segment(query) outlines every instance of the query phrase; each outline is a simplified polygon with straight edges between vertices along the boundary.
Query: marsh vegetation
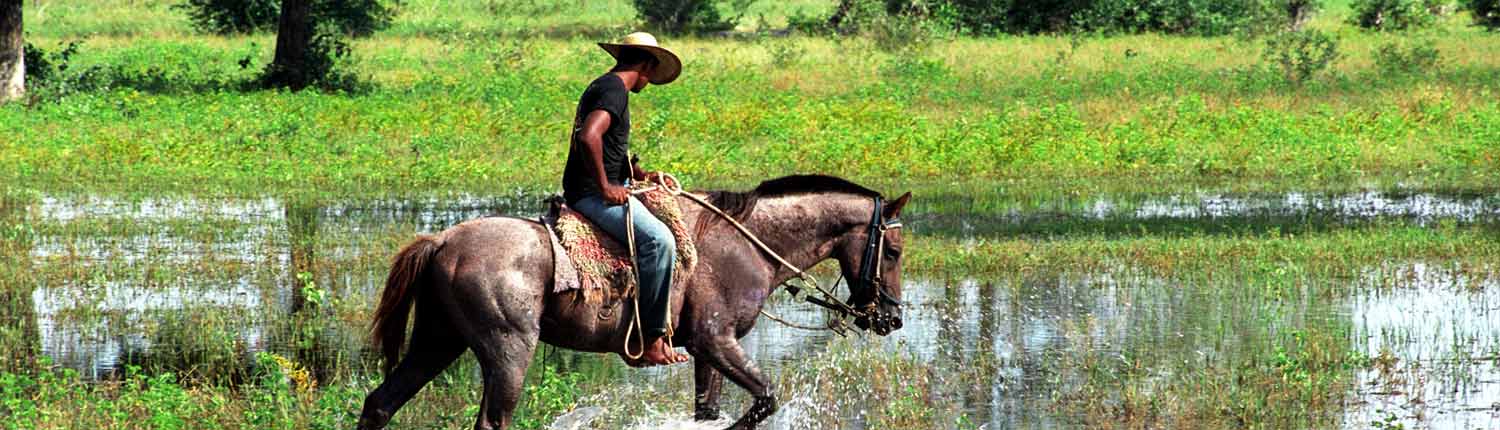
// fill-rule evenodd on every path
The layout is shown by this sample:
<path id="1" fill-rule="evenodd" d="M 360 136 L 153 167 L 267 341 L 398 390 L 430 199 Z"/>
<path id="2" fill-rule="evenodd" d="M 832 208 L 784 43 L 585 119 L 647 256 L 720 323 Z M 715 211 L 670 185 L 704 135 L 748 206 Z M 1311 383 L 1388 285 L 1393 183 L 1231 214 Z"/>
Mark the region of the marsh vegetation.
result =
<path id="1" fill-rule="evenodd" d="M 1337 40 L 1338 57 L 1320 68 L 1268 54 L 1268 36 L 1140 33 L 997 35 L 937 31 L 923 34 L 916 46 L 894 46 L 880 34 L 772 32 L 833 11 L 838 1 L 751 2 L 732 34 L 663 38 L 685 57 L 684 79 L 634 98 L 637 150 L 652 168 L 674 172 L 692 187 L 746 188 L 762 178 L 797 172 L 831 173 L 884 190 L 914 189 L 907 211 L 906 327 L 890 337 L 836 337 L 761 321 L 746 343 L 753 358 L 774 378 L 783 407 L 766 427 L 779 429 L 1170 428 L 1400 428 L 1493 426 L 1500 397 L 1500 176 L 1500 36 L 1470 25 L 1464 13 L 1439 15 L 1412 31 L 1368 31 L 1349 24 L 1351 5 L 1330 3 L 1304 24 Z M 200 34 L 169 1 L 27 2 L 27 41 L 46 51 L 51 74 L 25 101 L 0 108 L 0 428 L 351 428 L 364 395 L 379 382 L 379 362 L 366 341 L 368 320 L 393 252 L 414 235 L 489 213 L 536 214 L 562 166 L 568 111 L 582 83 L 608 66 L 591 41 L 623 34 L 636 22 L 631 2 L 403 1 L 388 28 L 349 42 L 354 54 L 338 65 L 363 83 L 357 91 L 268 91 L 244 87 L 270 58 L 274 36 Z M 603 406 L 596 428 L 651 428 L 691 417 L 691 367 L 630 371 L 615 358 L 542 348 L 532 368 L 518 424 L 539 429 L 567 410 Z M 472 358 L 464 357 L 395 417 L 399 428 L 468 428 L 481 390 Z M 768 310 L 794 321 L 818 325 L 828 315 L 778 294 Z M 730 389 L 725 405 L 745 403 Z"/>

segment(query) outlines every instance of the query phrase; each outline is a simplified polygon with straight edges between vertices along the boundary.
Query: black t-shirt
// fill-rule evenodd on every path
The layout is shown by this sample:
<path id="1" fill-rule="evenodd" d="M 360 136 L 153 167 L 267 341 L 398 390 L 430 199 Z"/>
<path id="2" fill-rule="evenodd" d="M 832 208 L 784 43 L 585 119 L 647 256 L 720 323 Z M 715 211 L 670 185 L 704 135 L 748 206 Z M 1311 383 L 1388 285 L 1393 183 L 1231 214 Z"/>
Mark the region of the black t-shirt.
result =
<path id="1" fill-rule="evenodd" d="M 630 120 L 628 106 L 628 91 L 621 79 L 613 74 L 605 74 L 592 82 L 583 93 L 578 102 L 568 156 L 563 175 L 564 198 L 569 204 L 584 197 L 602 194 L 593 176 L 591 157 L 581 139 L 582 128 L 588 115 L 596 110 L 603 110 L 611 115 L 611 123 L 602 136 L 603 167 L 608 182 L 623 185 L 625 180 L 631 177 L 631 169 L 628 159 Z"/>

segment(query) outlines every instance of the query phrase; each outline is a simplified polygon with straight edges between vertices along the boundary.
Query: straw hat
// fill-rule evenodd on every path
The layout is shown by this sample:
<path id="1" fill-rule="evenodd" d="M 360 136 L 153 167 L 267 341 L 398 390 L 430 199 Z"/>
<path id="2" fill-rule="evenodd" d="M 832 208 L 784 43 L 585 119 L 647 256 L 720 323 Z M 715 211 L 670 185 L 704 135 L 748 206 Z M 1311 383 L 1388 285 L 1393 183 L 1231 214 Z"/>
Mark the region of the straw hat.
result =
<path id="1" fill-rule="evenodd" d="M 650 84 L 661 85 L 668 84 L 677 78 L 681 70 L 681 61 L 675 53 L 659 46 L 655 37 L 645 32 L 635 32 L 625 36 L 616 43 L 599 43 L 600 47 L 617 59 L 624 48 L 634 48 L 643 50 L 653 55 L 657 59 L 658 64 L 650 79 Z"/>

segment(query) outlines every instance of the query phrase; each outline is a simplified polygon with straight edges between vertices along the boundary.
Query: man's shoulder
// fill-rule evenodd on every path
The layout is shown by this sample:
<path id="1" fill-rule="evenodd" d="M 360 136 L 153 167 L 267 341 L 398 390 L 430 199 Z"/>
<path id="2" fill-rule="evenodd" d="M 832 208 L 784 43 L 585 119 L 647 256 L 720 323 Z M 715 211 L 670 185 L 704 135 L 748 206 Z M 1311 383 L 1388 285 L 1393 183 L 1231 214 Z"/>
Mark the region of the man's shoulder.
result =
<path id="1" fill-rule="evenodd" d="M 623 83 L 619 77 L 611 73 L 605 73 L 592 81 L 589 85 L 589 90 L 608 92 L 621 91 L 625 90 Z"/>

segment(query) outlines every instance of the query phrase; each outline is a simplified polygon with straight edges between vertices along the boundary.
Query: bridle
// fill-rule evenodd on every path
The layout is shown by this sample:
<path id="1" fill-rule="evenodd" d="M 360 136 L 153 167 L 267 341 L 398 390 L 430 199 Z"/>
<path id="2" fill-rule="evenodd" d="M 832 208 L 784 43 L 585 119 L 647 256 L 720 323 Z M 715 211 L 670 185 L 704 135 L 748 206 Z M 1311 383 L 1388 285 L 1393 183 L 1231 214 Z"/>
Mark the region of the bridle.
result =
<path id="1" fill-rule="evenodd" d="M 851 296 L 849 305 L 863 312 L 865 317 L 874 318 L 882 317 L 879 305 L 887 304 L 899 308 L 903 302 L 889 294 L 881 283 L 881 266 L 885 253 L 885 234 L 888 230 L 901 228 L 902 224 L 896 219 L 882 220 L 884 202 L 882 197 L 875 196 L 871 219 L 866 231 L 867 241 L 861 260 L 859 277 L 855 281 L 871 298 L 868 303 L 854 303 L 854 296 Z"/>

